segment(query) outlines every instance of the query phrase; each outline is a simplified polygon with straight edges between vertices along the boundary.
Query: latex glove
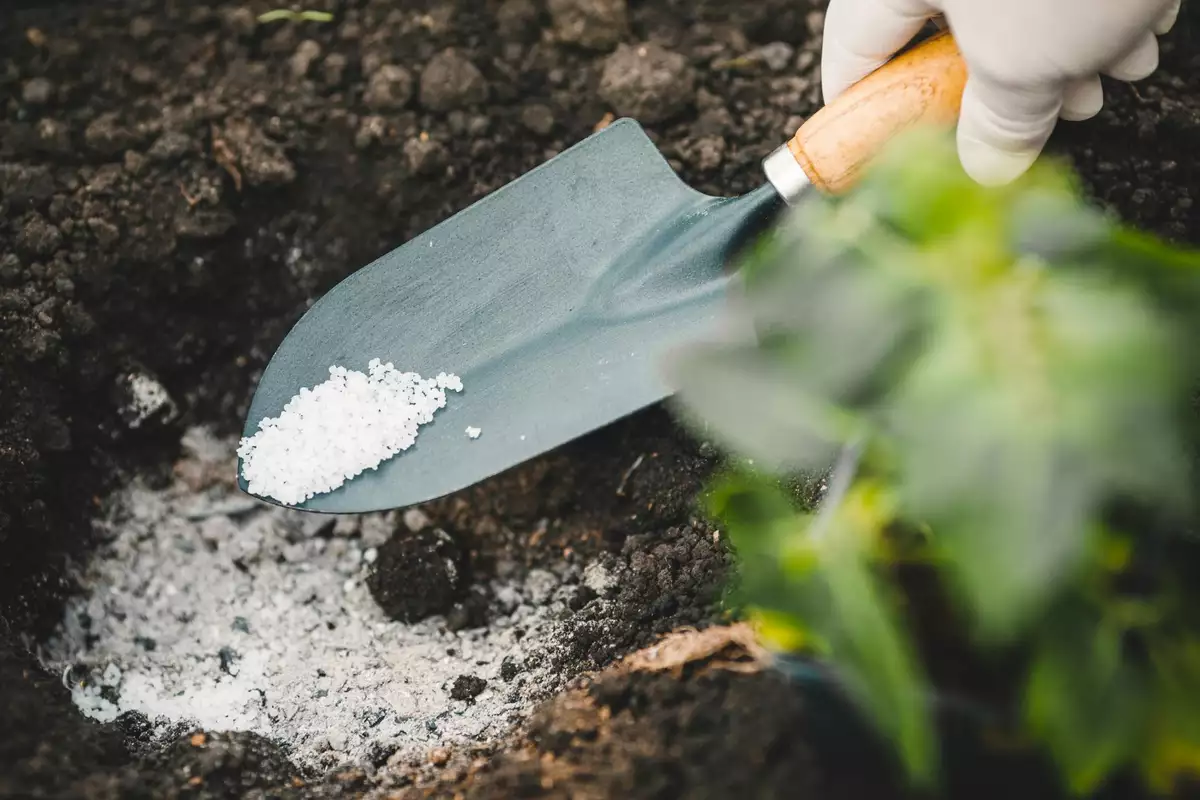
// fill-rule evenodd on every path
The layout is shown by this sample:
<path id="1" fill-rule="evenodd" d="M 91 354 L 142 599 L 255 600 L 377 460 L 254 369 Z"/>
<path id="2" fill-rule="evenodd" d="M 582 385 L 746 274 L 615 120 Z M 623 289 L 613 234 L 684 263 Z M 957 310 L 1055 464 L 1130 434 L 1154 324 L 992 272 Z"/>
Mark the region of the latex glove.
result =
<path id="1" fill-rule="evenodd" d="M 933 17 L 952 30 L 969 72 L 957 129 L 958 152 L 965 171 L 980 184 L 1008 183 L 1027 170 L 1040 154 L 1058 119 L 1084 120 L 1100 112 L 1103 102 L 1100 73 L 1128 82 L 1145 78 L 1158 67 L 1157 36 L 1173 27 L 1182 0 L 830 0 L 825 19 L 821 68 L 825 103 L 889 59 Z"/>

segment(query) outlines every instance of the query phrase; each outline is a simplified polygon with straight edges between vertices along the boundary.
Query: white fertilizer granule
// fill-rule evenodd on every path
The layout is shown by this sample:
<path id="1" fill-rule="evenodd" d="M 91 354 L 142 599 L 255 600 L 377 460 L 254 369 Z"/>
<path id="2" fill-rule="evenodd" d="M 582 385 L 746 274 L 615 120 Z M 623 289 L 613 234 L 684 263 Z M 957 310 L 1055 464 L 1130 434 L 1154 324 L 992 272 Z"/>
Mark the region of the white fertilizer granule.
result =
<path id="1" fill-rule="evenodd" d="M 242 439 L 237 452 L 243 461 L 243 474 L 250 493 L 292 506 L 334 489 L 368 469 L 373 469 L 415 443 L 419 426 L 431 421 L 436 411 L 446 406 L 446 391 L 462 392 L 463 384 L 457 375 L 441 373 L 432 379 L 422 379 L 418 373 L 397 371 L 393 364 L 374 359 L 369 362 L 367 374 L 337 366 L 329 367 L 330 378 L 312 389 L 305 388 L 288 402 L 279 417 L 263 419 L 254 435 Z"/>
<path id="2" fill-rule="evenodd" d="M 568 609 L 569 592 L 543 571 L 491 582 L 495 598 L 486 628 L 451 631 L 441 616 L 410 625 L 385 617 L 364 580 L 399 516 L 379 514 L 330 518 L 273 506 L 244 496 L 233 486 L 200 482 L 196 476 L 232 475 L 233 440 L 216 453 L 201 444 L 217 441 L 191 431 L 183 442 L 190 455 L 177 466 L 175 484 L 155 491 L 138 482 L 110 498 L 104 518 L 95 524 L 101 544 L 80 576 L 84 592 L 70 600 L 55 636 L 40 645 L 44 666 L 69 684 L 75 704 L 85 715 L 104 722 L 130 711 L 143 713 L 160 736 L 178 735 L 179 724 L 194 725 L 209 731 L 251 731 L 286 745 L 298 764 L 323 768 L 374 757 L 382 749 L 422 755 L 430 748 L 503 736 L 555 679 L 543 655 L 556 650 L 562 633 L 557 621 Z M 486 680 L 486 688 L 469 702 L 452 698 L 451 689 L 463 674 Z M 525 665 L 519 675 L 503 677 L 506 660 Z"/>
<path id="3" fill-rule="evenodd" d="M 468 437 L 472 439 L 478 439 L 482 432 L 480 428 L 476 427 L 468 427 L 465 432 Z"/>

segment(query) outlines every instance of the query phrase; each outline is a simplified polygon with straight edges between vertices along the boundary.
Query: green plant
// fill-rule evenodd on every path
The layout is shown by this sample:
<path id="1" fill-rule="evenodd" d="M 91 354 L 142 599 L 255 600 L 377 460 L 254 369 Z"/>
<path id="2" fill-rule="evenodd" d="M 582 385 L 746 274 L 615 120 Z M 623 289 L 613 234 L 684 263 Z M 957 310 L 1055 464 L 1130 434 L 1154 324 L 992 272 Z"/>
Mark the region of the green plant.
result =
<path id="1" fill-rule="evenodd" d="M 740 465 L 711 488 L 709 507 L 727 530 L 740 560 L 738 596 L 768 641 L 831 661 L 852 696 L 890 739 L 913 780 L 929 786 L 939 775 L 937 738 L 925 702 L 928 668 L 913 638 L 911 612 L 895 575 L 900 563 L 918 561 L 937 575 L 979 653 L 1019 653 L 1024 665 L 1019 677 L 1023 731 L 1052 754 L 1072 791 L 1088 793 L 1120 769 L 1139 768 L 1152 787 L 1165 790 L 1180 773 L 1200 770 L 1200 633 L 1188 525 L 1191 521 L 1196 415 L 1191 402 L 1200 363 L 1200 257 L 1124 228 L 1084 202 L 1069 170 L 1047 161 L 1007 188 L 979 188 L 960 169 L 951 140 L 937 132 L 916 132 L 895 142 L 850 195 L 808 201 L 744 262 L 742 307 L 758 330 L 757 342 L 697 347 L 674 364 L 680 414 L 738 457 Z M 778 480 L 836 462 L 829 488 L 817 511 L 800 507 Z"/>
<path id="2" fill-rule="evenodd" d="M 265 23 L 282 20 L 288 20 L 296 22 L 310 21 L 321 22 L 329 22 L 334 19 L 333 14 L 314 10 L 305 10 L 297 11 L 290 9 L 279 8 L 265 12 L 257 17 L 258 22 Z"/>

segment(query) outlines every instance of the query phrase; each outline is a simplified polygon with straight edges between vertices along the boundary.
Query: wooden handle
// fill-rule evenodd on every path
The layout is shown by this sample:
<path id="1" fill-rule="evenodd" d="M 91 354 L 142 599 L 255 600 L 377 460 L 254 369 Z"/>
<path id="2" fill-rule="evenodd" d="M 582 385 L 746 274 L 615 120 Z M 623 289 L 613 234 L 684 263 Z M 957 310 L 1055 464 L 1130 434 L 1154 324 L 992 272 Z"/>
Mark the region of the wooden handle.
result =
<path id="1" fill-rule="evenodd" d="M 877 69 L 809 118 L 788 143 L 788 148 L 815 187 L 825 192 L 836 194 L 848 189 L 855 183 L 864 167 L 893 136 L 917 124 L 953 125 L 957 120 L 968 72 L 956 43 L 949 32 L 941 32 Z"/>

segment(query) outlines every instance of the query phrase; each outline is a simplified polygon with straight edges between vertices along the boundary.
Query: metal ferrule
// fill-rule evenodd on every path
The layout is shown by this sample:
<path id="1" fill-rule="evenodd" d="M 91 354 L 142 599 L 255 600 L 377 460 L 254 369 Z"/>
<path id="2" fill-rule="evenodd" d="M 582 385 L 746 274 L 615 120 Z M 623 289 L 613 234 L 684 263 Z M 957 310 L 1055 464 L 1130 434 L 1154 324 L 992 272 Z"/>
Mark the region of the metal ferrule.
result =
<path id="1" fill-rule="evenodd" d="M 786 203 L 790 206 L 795 204 L 811 187 L 811 182 L 785 143 L 779 147 L 763 160 L 763 169 L 768 180 Z"/>

